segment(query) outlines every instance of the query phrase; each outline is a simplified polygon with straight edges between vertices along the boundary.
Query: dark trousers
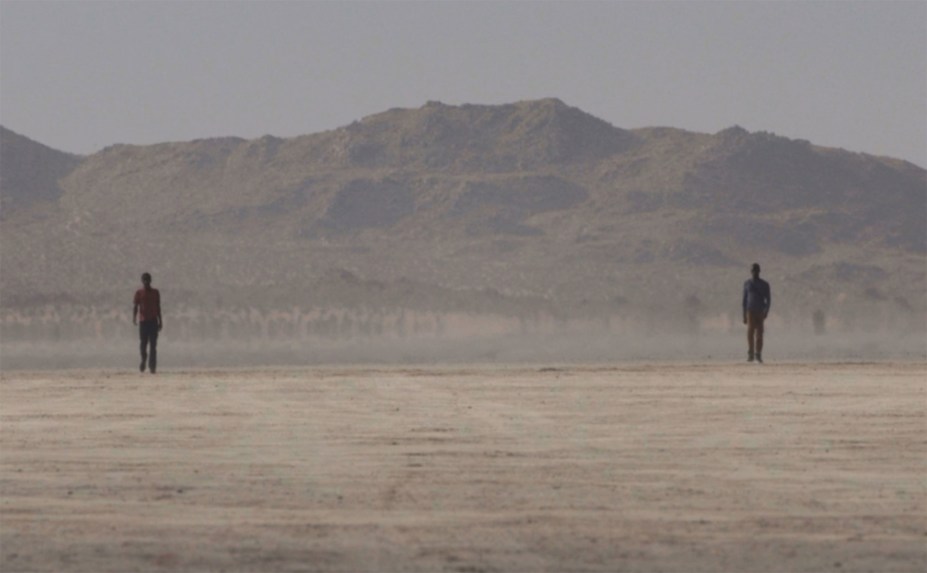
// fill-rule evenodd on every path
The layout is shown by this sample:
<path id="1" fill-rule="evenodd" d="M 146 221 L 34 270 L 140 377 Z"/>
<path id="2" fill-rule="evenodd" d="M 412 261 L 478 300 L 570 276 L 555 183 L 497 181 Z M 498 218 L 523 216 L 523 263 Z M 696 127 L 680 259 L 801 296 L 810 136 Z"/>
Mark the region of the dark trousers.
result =
<path id="1" fill-rule="evenodd" d="M 761 354 L 763 347 L 764 321 L 765 319 L 763 311 L 747 311 L 747 327 L 748 349 L 751 358 L 755 354 Z"/>
<path id="2" fill-rule="evenodd" d="M 159 332 L 157 319 L 148 321 L 141 321 L 139 324 L 140 350 L 141 358 L 141 370 L 144 370 L 146 361 L 151 372 L 155 372 L 157 364 L 157 345 Z"/>

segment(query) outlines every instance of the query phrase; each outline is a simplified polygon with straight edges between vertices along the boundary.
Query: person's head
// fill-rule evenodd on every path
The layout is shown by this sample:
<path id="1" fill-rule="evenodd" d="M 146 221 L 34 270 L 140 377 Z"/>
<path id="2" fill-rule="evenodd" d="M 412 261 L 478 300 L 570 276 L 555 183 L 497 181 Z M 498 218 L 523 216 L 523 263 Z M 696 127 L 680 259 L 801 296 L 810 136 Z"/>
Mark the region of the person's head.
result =
<path id="1" fill-rule="evenodd" d="M 150 273 L 146 272 L 142 274 L 141 279 L 142 282 L 145 287 L 150 287 L 152 279 Z"/>
<path id="2" fill-rule="evenodd" d="M 759 277 L 760 273 L 760 265 L 757 263 L 753 263 L 752 267 L 751 268 L 751 273 L 754 278 L 755 278 Z"/>

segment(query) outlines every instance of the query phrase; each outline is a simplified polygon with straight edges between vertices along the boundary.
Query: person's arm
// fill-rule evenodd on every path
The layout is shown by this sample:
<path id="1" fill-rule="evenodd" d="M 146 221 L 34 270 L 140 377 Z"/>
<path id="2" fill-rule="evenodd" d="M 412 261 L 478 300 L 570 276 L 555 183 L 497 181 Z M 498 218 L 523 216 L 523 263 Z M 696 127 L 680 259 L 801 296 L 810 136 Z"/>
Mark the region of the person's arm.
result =
<path id="1" fill-rule="evenodd" d="M 768 315 L 769 311 L 771 307 L 771 287 L 767 282 L 766 297 L 766 302 L 764 314 L 764 320 Z"/>
<path id="2" fill-rule="evenodd" d="M 137 320 L 139 305 L 139 300 L 138 293 L 136 293 L 133 300 L 132 321 L 133 325 L 137 325 Z"/>
<path id="3" fill-rule="evenodd" d="M 743 323 L 746 324 L 747 322 L 747 311 L 748 289 L 748 283 L 745 282 L 743 288 L 743 298 L 742 302 L 743 318 Z"/>
<path id="4" fill-rule="evenodd" d="M 158 326 L 158 331 L 160 332 L 162 328 L 163 325 L 161 311 L 160 295 L 159 292 L 157 296 L 158 298 L 157 306 L 158 310 L 157 316 Z"/>

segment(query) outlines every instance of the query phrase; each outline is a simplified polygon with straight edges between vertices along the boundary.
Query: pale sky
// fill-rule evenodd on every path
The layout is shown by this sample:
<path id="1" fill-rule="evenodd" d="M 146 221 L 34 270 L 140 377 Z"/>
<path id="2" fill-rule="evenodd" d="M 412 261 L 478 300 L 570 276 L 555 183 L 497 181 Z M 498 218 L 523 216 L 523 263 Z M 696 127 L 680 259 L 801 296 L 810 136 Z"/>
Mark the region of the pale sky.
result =
<path id="1" fill-rule="evenodd" d="M 332 129 L 393 107 L 416 108 L 433 99 L 450 104 L 497 104 L 553 96 L 624 129 L 665 125 L 709 134 L 734 125 L 848 150 L 899 157 L 927 167 L 927 2 L 750 2 L 487 1 L 473 2 L 408 2 L 88 1 L 48 2 L 0 0 L 0 124 L 61 151 L 90 153 L 115 143 L 145 144 L 229 135 L 252 138 L 266 134 L 287 137 Z"/>

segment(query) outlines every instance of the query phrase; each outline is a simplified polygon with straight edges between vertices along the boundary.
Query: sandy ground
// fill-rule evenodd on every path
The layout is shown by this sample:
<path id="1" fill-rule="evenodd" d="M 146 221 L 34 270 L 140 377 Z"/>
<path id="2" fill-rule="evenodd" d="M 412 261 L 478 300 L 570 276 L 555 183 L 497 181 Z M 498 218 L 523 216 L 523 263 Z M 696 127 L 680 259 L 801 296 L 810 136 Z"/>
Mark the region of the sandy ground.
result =
<path id="1" fill-rule="evenodd" d="M 5 571 L 750 571 L 923 571 L 927 569 L 927 370 L 924 363 L 716 365 L 654 365 L 534 367 L 315 368 L 266 370 L 165 371 L 155 376 L 115 371 L 8 372 L 0 375 L 0 570 Z"/>

